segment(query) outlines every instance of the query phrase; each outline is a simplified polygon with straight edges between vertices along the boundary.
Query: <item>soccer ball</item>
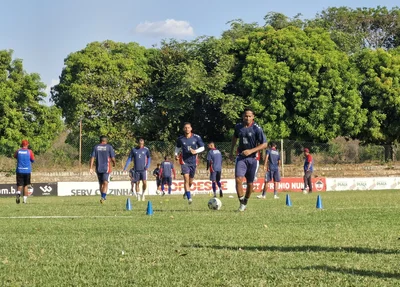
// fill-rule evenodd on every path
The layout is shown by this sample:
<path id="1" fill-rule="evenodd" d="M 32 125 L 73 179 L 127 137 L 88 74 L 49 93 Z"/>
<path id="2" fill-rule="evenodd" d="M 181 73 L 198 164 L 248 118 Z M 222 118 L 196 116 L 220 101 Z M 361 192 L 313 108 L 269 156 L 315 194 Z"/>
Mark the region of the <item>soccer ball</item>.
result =
<path id="1" fill-rule="evenodd" d="M 217 198 L 212 198 L 208 201 L 208 205 L 209 209 L 214 210 L 219 210 L 222 206 L 222 202 Z"/>

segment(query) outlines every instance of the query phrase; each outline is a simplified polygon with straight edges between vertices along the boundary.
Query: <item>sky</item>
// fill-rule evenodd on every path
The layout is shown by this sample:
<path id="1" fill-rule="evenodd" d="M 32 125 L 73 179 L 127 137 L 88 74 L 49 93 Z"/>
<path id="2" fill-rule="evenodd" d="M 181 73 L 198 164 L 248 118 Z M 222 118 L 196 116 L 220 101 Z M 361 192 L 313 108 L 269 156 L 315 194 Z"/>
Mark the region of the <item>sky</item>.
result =
<path id="1" fill-rule="evenodd" d="M 305 20 L 314 18 L 316 14 L 329 7 L 347 6 L 352 8 L 385 6 L 391 8 L 400 5 L 393 0 L 381 0 L 377 1 L 363 0 L 346 1 L 342 0 L 305 0 L 301 1 L 235 0 L 98 0 L 0 0 L 2 12 L 0 19 L 0 50 L 13 50 L 13 59 L 18 58 L 23 60 L 24 69 L 29 73 L 39 73 L 43 82 L 48 86 L 46 92 L 49 92 L 50 87 L 58 83 L 65 59 L 69 54 L 84 49 L 88 42 L 110 40 L 121 42 L 136 42 L 146 47 L 150 47 L 155 44 L 159 44 L 162 39 L 174 38 L 184 40 L 191 40 L 203 35 L 219 37 L 223 31 L 229 29 L 228 21 L 241 18 L 246 22 L 256 22 L 262 25 L 264 16 L 269 12 L 280 12 L 291 18 L 300 12 Z"/>

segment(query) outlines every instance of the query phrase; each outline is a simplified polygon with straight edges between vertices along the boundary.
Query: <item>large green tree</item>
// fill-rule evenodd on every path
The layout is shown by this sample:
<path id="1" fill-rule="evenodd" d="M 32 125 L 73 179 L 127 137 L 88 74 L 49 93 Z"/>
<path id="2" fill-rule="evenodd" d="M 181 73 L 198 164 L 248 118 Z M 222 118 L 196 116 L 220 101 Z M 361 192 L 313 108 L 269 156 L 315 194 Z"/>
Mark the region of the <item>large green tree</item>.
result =
<path id="1" fill-rule="evenodd" d="M 363 79 L 360 87 L 360 91 L 363 101 L 363 107 L 368 110 L 368 121 L 359 138 L 366 142 L 390 145 L 400 141 L 400 48 L 394 50 L 386 51 L 382 49 L 372 50 L 366 49 L 352 58 L 363 76 Z M 387 158 L 391 155 L 387 154 Z"/>
<path id="2" fill-rule="evenodd" d="M 245 48 L 246 57 L 242 73 L 241 81 L 243 88 L 247 93 L 247 100 L 256 110 L 259 115 L 258 120 L 270 138 L 292 138 L 310 141 L 325 142 L 338 136 L 357 136 L 366 121 L 366 110 L 361 107 L 362 101 L 358 89 L 360 78 L 355 68 L 351 64 L 346 54 L 338 50 L 336 45 L 332 41 L 328 33 L 320 29 L 308 29 L 303 30 L 293 27 L 276 30 L 267 26 L 265 32 L 254 32 L 247 39 L 246 46 L 243 41 L 239 44 Z"/>
<path id="3" fill-rule="evenodd" d="M 100 134 L 111 136 L 113 144 L 117 147 L 126 148 L 131 145 L 130 141 L 140 133 L 142 123 L 139 121 L 140 99 L 142 92 L 148 82 L 148 65 L 145 55 L 146 49 L 135 43 L 119 43 L 111 41 L 95 42 L 88 44 L 86 48 L 80 51 L 72 53 L 65 59 L 65 64 L 60 79 L 60 83 L 52 88 L 52 99 L 56 105 L 62 109 L 66 124 L 72 131 L 70 138 L 78 139 L 79 122 L 82 121 L 83 136 L 88 138 L 97 139 Z"/>
<path id="4" fill-rule="evenodd" d="M 12 50 L 1 50 L 0 55 L 0 153 L 9 156 L 18 148 L 22 139 L 28 139 L 31 147 L 37 154 L 46 151 L 50 146 L 62 128 L 61 111 L 54 106 L 50 106 L 46 105 L 44 99 L 46 95 L 44 91 L 46 87 L 40 80 L 40 76 L 35 73 L 29 74 L 24 71 L 22 60 L 18 59 L 12 60 Z"/>

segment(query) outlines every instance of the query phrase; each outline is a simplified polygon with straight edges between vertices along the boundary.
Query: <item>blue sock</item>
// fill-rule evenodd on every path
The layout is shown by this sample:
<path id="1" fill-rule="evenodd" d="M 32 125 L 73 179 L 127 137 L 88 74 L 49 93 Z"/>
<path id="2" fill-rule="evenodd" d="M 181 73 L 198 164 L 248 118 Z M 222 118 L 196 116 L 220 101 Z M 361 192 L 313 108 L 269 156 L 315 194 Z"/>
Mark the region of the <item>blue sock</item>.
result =
<path id="1" fill-rule="evenodd" d="M 104 199 L 106 199 L 106 193 L 101 193 L 101 197 Z"/>
<path id="2" fill-rule="evenodd" d="M 164 192 L 164 185 L 161 186 L 161 191 Z"/>
<path id="3" fill-rule="evenodd" d="M 221 190 L 221 182 L 217 182 L 217 184 L 220 190 Z"/>
<path id="4" fill-rule="evenodd" d="M 171 186 L 172 185 L 168 186 L 168 194 L 171 194 L 171 188 L 172 190 Z"/>
<path id="5" fill-rule="evenodd" d="M 189 191 L 185 191 L 186 196 L 188 200 L 191 199 L 191 192 Z"/>
<path id="6" fill-rule="evenodd" d="M 212 182 L 212 189 L 215 196 L 216 193 L 216 183 L 214 182 Z"/>
<path id="7" fill-rule="evenodd" d="M 277 191 L 275 189 L 274 191 L 274 195 L 277 195 Z"/>

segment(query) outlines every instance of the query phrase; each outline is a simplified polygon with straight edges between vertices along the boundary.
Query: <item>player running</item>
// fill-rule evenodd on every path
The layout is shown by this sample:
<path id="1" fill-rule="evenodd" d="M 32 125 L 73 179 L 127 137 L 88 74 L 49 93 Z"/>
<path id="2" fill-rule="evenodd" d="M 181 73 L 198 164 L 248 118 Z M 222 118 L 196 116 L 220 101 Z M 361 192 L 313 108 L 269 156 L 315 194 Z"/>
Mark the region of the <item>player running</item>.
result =
<path id="1" fill-rule="evenodd" d="M 172 194 L 171 193 L 172 180 L 172 176 L 173 174 L 173 179 L 176 179 L 176 174 L 173 163 L 169 161 L 168 156 L 165 156 L 160 168 L 161 186 L 162 196 L 165 196 L 164 187 L 166 183 L 168 186 L 168 195 Z"/>
<path id="2" fill-rule="evenodd" d="M 124 171 L 126 171 L 133 158 L 134 167 L 133 165 L 134 171 L 134 176 L 136 183 L 136 190 L 137 200 L 140 201 L 140 200 L 145 201 L 145 191 L 147 187 L 147 171 L 151 163 L 150 152 L 148 148 L 144 146 L 144 139 L 140 137 L 139 141 L 139 145 L 133 148 L 130 153 L 125 164 Z M 139 186 L 140 180 L 142 183 L 142 193 L 140 194 L 139 190 Z"/>
<path id="3" fill-rule="evenodd" d="M 207 156 L 207 170 L 210 170 L 210 180 L 212 183 L 213 196 L 217 198 L 216 190 L 216 186 L 220 187 L 219 188 L 219 196 L 223 198 L 223 193 L 221 188 L 221 184 L 220 179 L 221 181 L 222 159 L 222 155 L 220 151 L 215 147 L 215 143 L 211 140 L 208 144 L 208 146 L 209 150 Z"/>
<path id="4" fill-rule="evenodd" d="M 268 185 L 269 182 L 274 181 L 274 199 L 279 199 L 278 195 L 277 194 L 277 183 L 281 181 L 279 169 L 280 163 L 281 162 L 280 155 L 279 151 L 277 151 L 275 142 L 274 144 L 273 142 L 270 149 L 267 149 L 265 157 L 264 165 L 264 169 L 266 172 L 265 177 L 265 181 L 262 193 L 263 194 L 256 197 L 260 199 L 265 199 Z"/>
<path id="5" fill-rule="evenodd" d="M 196 170 L 197 162 L 197 154 L 204 151 L 204 144 L 202 138 L 198 135 L 192 133 L 192 127 L 190 123 L 186 122 L 183 127 L 184 135 L 179 137 L 177 140 L 175 151 L 175 159 L 178 160 L 181 165 L 181 169 L 184 180 L 185 195 L 188 200 L 188 204 L 192 204 L 192 200 L 191 195 L 190 188 L 193 182 Z"/>
<path id="6" fill-rule="evenodd" d="M 232 138 L 231 157 L 233 160 L 234 150 L 238 138 L 239 140 L 235 168 L 235 173 L 236 189 L 240 204 L 239 211 L 241 212 L 245 211 L 249 199 L 253 190 L 253 183 L 255 178 L 258 162 L 256 158 L 257 152 L 267 148 L 267 140 L 261 127 L 254 122 L 254 112 L 250 109 L 245 109 L 243 113 L 243 121 L 235 126 L 234 134 Z M 244 194 L 242 183 L 245 177 L 248 185 Z"/>
<path id="7" fill-rule="evenodd" d="M 33 150 L 28 149 L 29 143 L 27 140 L 22 140 L 21 144 L 21 148 L 17 150 L 14 154 L 14 158 L 17 158 L 16 175 L 17 190 L 16 199 L 16 203 L 19 204 L 20 202 L 21 192 L 23 192 L 23 203 L 27 204 L 28 192 L 28 188 L 31 184 L 31 180 L 32 164 L 35 160 Z"/>

